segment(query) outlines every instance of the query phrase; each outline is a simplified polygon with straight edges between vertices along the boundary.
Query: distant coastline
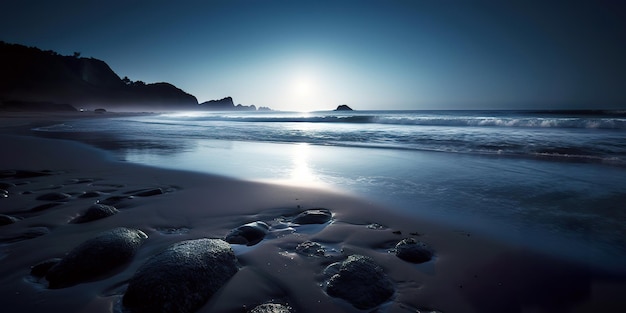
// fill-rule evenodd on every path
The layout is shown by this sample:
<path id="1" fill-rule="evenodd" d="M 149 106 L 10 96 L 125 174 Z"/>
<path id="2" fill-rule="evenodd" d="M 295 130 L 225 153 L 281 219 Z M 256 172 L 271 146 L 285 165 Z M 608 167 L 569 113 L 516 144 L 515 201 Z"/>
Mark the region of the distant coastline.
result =
<path id="1" fill-rule="evenodd" d="M 18 44 L 12 44 L 0 41 L 0 67 L 4 70 L 0 71 L 0 112 L 64 112 L 103 109 L 109 111 L 196 111 L 201 110 L 218 111 L 270 111 L 269 107 L 257 107 L 253 105 L 234 104 L 231 97 L 199 103 L 196 97 L 167 82 L 147 83 L 140 81 L 133 81 L 126 77 L 122 78 L 112 70 L 106 62 L 98 59 L 81 57 L 78 52 L 70 56 L 63 56 L 52 50 L 43 50 Z"/>

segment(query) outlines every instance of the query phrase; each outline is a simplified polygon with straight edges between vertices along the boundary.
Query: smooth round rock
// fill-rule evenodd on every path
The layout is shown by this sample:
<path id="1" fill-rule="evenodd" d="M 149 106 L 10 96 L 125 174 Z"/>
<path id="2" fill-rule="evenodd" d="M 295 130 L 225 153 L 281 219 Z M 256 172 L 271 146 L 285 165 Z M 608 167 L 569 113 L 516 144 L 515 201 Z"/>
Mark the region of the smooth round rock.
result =
<path id="1" fill-rule="evenodd" d="M 54 289 L 68 287 L 106 274 L 110 271 L 130 261 L 138 249 L 147 237 L 145 233 L 137 229 L 123 228 L 116 228 L 112 230 L 104 232 L 95 237 L 84 242 L 72 250 L 57 264 L 51 268 L 46 275 L 50 288 Z"/>
<path id="2" fill-rule="evenodd" d="M 104 195 L 104 193 L 97 191 L 87 191 L 80 195 L 79 198 L 92 198 L 99 197 Z"/>
<path id="3" fill-rule="evenodd" d="M 416 240 L 412 238 L 406 238 L 397 243 L 395 247 L 395 253 L 397 257 L 408 262 L 415 263 L 423 263 L 431 260 L 433 255 L 432 251 L 425 243 Z"/>
<path id="4" fill-rule="evenodd" d="M 229 243 L 234 244 L 244 244 L 248 246 L 254 245 L 260 242 L 267 234 L 269 230 L 269 225 L 264 222 L 260 221 L 249 223 L 238 227 L 232 230 L 225 236 L 224 240 Z"/>
<path id="5" fill-rule="evenodd" d="M 119 211 L 115 207 L 107 205 L 99 204 L 95 204 L 91 206 L 79 216 L 72 221 L 72 223 L 84 223 L 93 221 L 111 216 L 117 214 Z"/>
<path id="6" fill-rule="evenodd" d="M 1 214 L 0 215 L 0 226 L 12 224 L 19 221 L 19 219 L 15 217 L 7 215 Z"/>
<path id="7" fill-rule="evenodd" d="M 48 203 L 45 203 L 34 207 L 29 210 L 31 212 L 39 212 L 50 209 L 51 208 L 56 207 L 63 204 L 64 203 L 56 202 L 52 202 Z"/>
<path id="8" fill-rule="evenodd" d="M 46 235 L 50 233 L 50 229 L 46 227 L 42 226 L 38 226 L 34 227 L 31 227 L 21 234 L 22 238 L 27 239 L 31 239 L 39 237 Z"/>
<path id="9" fill-rule="evenodd" d="M 250 311 L 248 312 L 251 313 L 291 313 L 291 307 L 281 304 L 269 303 L 268 303 L 257 306 Z"/>
<path id="10" fill-rule="evenodd" d="M 332 218 L 332 214 L 329 210 L 325 209 L 310 209 L 312 210 L 307 210 L 301 213 L 294 218 L 292 222 L 303 225 L 306 224 L 323 224 L 327 222 Z"/>
<path id="11" fill-rule="evenodd" d="M 352 255 L 342 262 L 338 273 L 331 277 L 326 287 L 326 291 L 329 296 L 341 298 L 347 301 L 357 308 L 362 310 L 376 307 L 388 300 L 395 291 L 393 284 L 384 272 L 383 269 L 370 258 L 362 255 Z"/>
<path id="12" fill-rule="evenodd" d="M 0 237 L 0 243 L 10 243 L 22 241 L 32 239 L 49 234 L 50 230 L 46 227 L 40 226 L 32 227 L 28 228 L 22 232 L 12 235 Z"/>
<path id="13" fill-rule="evenodd" d="M 45 260 L 31 267 L 31 271 L 30 274 L 34 276 L 40 277 L 44 277 L 46 275 L 50 268 L 59 263 L 62 259 L 60 258 L 50 258 L 52 259 Z"/>
<path id="14" fill-rule="evenodd" d="M 72 197 L 71 196 L 71 195 L 64 193 L 56 192 L 52 192 L 54 193 L 49 193 L 41 195 L 36 198 L 37 200 L 48 201 L 62 201 L 67 200 Z"/>
<path id="15" fill-rule="evenodd" d="M 238 271 L 237 260 L 233 251 L 228 243 L 219 239 L 197 239 L 176 243 L 160 253 L 152 257 L 140 267 L 131 279 L 122 300 L 124 307 L 133 313 L 154 312 L 195 312 Z"/>

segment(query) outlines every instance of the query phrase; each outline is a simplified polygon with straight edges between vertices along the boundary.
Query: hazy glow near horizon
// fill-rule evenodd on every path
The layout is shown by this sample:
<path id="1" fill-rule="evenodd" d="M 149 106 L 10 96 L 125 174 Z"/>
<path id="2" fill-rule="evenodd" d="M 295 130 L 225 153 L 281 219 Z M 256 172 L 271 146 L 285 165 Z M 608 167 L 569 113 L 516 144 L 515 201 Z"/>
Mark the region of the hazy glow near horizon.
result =
<path id="1" fill-rule="evenodd" d="M 119 76 L 147 82 L 169 82 L 197 97 L 200 102 L 230 96 L 238 103 L 292 111 L 330 110 L 343 103 L 358 109 L 506 109 L 535 108 L 557 109 L 598 108 L 626 108 L 626 31 L 626 3 L 578 0 L 551 2 L 535 0 L 516 2 L 488 0 L 449 2 L 443 1 L 284 1 L 278 0 L 256 1 L 157 2 L 144 0 L 128 2 L 90 2 L 78 5 L 67 0 L 2 3 L 0 9 L 5 15 L 0 21 L 0 40 L 54 50 L 67 56 L 78 50 L 84 56 L 104 60 Z"/>

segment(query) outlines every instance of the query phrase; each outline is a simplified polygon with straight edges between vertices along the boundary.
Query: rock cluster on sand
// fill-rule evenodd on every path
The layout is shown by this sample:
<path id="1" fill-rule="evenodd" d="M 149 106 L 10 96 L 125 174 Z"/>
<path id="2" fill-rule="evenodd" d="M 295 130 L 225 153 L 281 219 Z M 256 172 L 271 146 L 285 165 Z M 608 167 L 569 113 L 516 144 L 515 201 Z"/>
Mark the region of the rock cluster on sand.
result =
<path id="1" fill-rule="evenodd" d="M 131 260 L 136 251 L 148 236 L 140 230 L 120 227 L 109 231 L 104 232 L 97 236 L 84 242 L 72 250 L 59 262 L 56 265 L 52 266 L 45 276 L 49 283 L 49 288 L 64 288 L 96 277 L 105 274 L 113 269 L 126 263 Z"/>
<path id="2" fill-rule="evenodd" d="M 406 261 L 414 263 L 423 263 L 431 260 L 433 255 L 432 250 L 424 243 L 416 240 L 412 238 L 407 238 L 400 241 L 395 247 L 395 253 L 397 257 Z"/>
<path id="3" fill-rule="evenodd" d="M 271 303 L 268 303 L 257 306 L 248 313 L 291 313 L 291 307 L 280 304 Z"/>
<path id="4" fill-rule="evenodd" d="M 225 236 L 224 240 L 229 243 L 234 244 L 244 244 L 248 246 L 254 245 L 258 243 L 265 238 L 269 230 L 269 226 L 267 223 L 260 221 L 249 223 L 238 227 L 232 230 Z"/>
<path id="5" fill-rule="evenodd" d="M 374 308 L 385 302 L 392 296 L 395 291 L 393 284 L 384 272 L 383 269 L 370 258 L 362 255 L 350 255 L 346 260 L 339 264 L 330 265 L 326 272 L 333 271 L 335 267 L 339 266 L 337 273 L 330 278 L 326 287 L 326 291 L 330 296 L 341 298 L 349 302 L 355 307 L 362 310 Z"/>
<path id="6" fill-rule="evenodd" d="M 307 210 L 303 212 L 296 216 L 293 220 L 294 223 L 303 225 L 306 224 L 323 224 L 329 221 L 332 217 L 332 213 L 328 209 L 324 209 L 320 208 L 321 209 L 313 209 Z"/>
<path id="7" fill-rule="evenodd" d="M 232 249 L 228 243 L 219 239 L 197 239 L 184 241 L 175 244 L 158 254 L 152 257 L 141 266 L 130 280 L 122 301 L 125 308 L 134 313 L 149 312 L 194 312 L 200 307 L 238 271 L 237 260 Z"/>
<path id="8" fill-rule="evenodd" d="M 74 223 L 84 223 L 93 221 L 114 215 L 119 212 L 115 207 L 101 204 L 94 204 L 71 222 Z"/>
<path id="9" fill-rule="evenodd" d="M 326 255 L 326 251 L 324 247 L 320 244 L 316 242 L 309 241 L 305 241 L 297 245 L 295 249 L 297 253 L 307 256 L 312 257 L 323 257 Z"/>

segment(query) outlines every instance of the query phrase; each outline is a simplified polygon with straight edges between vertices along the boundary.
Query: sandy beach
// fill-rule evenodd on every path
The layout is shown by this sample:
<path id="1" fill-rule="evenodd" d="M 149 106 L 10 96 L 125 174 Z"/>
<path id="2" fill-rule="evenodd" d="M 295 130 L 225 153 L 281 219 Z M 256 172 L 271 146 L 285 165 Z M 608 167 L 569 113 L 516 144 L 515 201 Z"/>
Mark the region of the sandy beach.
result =
<path id="1" fill-rule="evenodd" d="M 336 191 L 252 182 L 187 171 L 179 171 L 143 166 L 115 160 L 102 151 L 78 142 L 25 136 L 23 130 L 33 126 L 76 117 L 19 115 L 1 118 L 0 139 L 4 148 L 0 156 L 0 182 L 4 197 L 0 199 L 0 213 L 14 219 L 12 223 L 0 226 L 0 297 L 5 312 L 118 312 L 125 310 L 121 301 L 130 279 L 146 261 L 171 245 L 186 240 L 204 238 L 224 238 L 231 230 L 248 223 L 259 221 L 269 225 L 269 232 L 255 245 L 230 244 L 238 260 L 239 271 L 200 307 L 196 312 L 247 312 L 259 304 L 278 303 L 291 307 L 293 312 L 621 312 L 626 311 L 626 273 L 597 268 L 507 243 L 459 228 L 452 228 L 427 219 L 408 217 L 371 202 Z M 62 258 L 75 247 L 105 231 L 122 227 L 141 230 L 148 237 L 129 261 L 104 274 L 64 288 L 49 289 L 46 279 L 32 274 L 31 267 L 50 258 Z M 346 260 L 349 255 L 365 255 L 379 265 L 392 282 L 394 293 L 387 301 L 370 309 L 362 310 L 339 298 L 330 296 L 325 290 L 327 280 L 323 272 L 328 265 Z M 426 244 L 433 252 L 432 260 L 419 264 L 405 261 L 392 252 L 396 244 L 405 238 L 413 238 Z M 95 202 L 110 204 L 120 211 L 115 215 L 85 223 L 72 222 Z M 310 225 L 294 223 L 294 217 L 305 210 L 327 208 L 332 214 L 331 221 Z M 319 243 L 323 252 L 312 255 L 303 253 L 296 248 L 305 241 Z M 44 197 L 52 193 L 67 195 L 56 199 Z"/>

